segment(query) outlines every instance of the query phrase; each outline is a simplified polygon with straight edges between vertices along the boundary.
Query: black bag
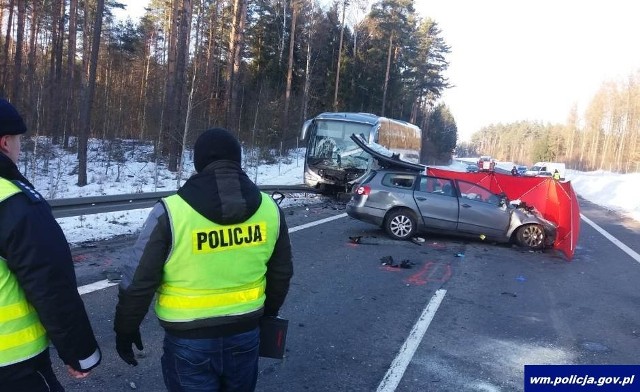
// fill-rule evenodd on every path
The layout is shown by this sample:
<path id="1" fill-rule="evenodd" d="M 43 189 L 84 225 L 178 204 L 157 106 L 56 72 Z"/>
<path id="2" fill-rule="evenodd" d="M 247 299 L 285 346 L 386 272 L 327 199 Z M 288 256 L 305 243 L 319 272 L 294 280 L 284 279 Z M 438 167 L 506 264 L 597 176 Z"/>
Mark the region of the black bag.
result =
<path id="1" fill-rule="evenodd" d="M 262 317 L 260 320 L 260 340 L 259 355 L 263 357 L 279 359 L 283 358 L 285 350 L 286 338 L 288 326 L 288 320 L 275 317 Z"/>

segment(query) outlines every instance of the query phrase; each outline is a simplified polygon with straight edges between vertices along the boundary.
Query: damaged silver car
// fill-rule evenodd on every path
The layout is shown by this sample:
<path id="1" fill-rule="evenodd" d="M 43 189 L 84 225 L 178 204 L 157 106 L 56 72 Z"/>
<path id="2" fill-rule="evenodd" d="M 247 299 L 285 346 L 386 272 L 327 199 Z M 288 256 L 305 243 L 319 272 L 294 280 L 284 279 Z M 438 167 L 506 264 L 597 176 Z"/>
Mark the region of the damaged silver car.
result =
<path id="1" fill-rule="evenodd" d="M 513 242 L 531 249 L 540 249 L 553 246 L 556 234 L 556 226 L 542 217 L 534 208 L 515 202 L 511 202 L 503 195 L 498 195 L 479 185 L 464 180 L 441 178 L 425 175 L 424 167 L 418 166 L 411 167 L 393 157 L 385 156 L 363 144 L 363 149 L 372 154 L 383 167 L 370 170 L 354 188 L 353 195 L 346 208 L 347 213 L 350 217 L 382 227 L 390 237 L 399 240 L 410 239 L 420 232 L 431 232 L 467 236 L 505 243 Z"/>

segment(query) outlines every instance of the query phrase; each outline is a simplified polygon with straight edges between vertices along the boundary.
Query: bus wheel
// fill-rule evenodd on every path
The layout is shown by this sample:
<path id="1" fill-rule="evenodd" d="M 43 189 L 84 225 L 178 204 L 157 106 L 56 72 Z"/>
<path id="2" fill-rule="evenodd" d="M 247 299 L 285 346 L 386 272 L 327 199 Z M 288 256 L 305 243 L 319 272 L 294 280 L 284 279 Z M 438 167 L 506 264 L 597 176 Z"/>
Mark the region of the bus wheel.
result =
<path id="1" fill-rule="evenodd" d="M 407 240 L 413 237 L 416 232 L 417 228 L 416 220 L 411 212 L 406 209 L 400 209 L 390 212 L 387 216 L 384 225 L 385 230 L 390 237 L 397 240 Z"/>

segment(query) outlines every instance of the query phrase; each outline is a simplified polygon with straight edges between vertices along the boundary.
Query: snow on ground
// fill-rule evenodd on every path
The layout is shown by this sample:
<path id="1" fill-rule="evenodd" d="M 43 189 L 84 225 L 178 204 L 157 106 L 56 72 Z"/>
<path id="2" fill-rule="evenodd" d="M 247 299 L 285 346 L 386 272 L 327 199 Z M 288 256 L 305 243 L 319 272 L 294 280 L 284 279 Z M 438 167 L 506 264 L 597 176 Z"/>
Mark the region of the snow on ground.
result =
<path id="1" fill-rule="evenodd" d="M 173 190 L 178 189 L 178 179 L 176 174 L 168 171 L 164 165 L 154 164 L 148 147 L 137 147 L 137 153 L 127 153 L 126 163 L 116 164 L 112 162 L 107 166 L 105 157 L 100 148 L 90 148 L 88 164 L 88 185 L 84 187 L 76 187 L 77 175 L 73 172 L 77 162 L 74 154 L 57 151 L 53 160 L 49 163 L 48 174 L 40 175 L 35 178 L 28 177 L 47 199 L 66 198 Z M 585 172 L 567 170 L 566 176 L 578 195 L 591 202 L 622 213 L 640 221 L 640 173 L 622 174 L 601 171 Z M 57 219 L 70 243 L 77 244 L 88 241 L 94 241 L 124 234 L 134 234 L 141 228 L 150 209 L 140 209 Z M 296 149 L 287 157 L 278 159 L 272 164 L 262 163 L 255 165 L 247 161 L 244 165 L 250 178 L 260 185 L 287 185 L 302 184 L 304 149 Z M 188 151 L 185 155 L 185 170 L 180 182 L 182 185 L 188 176 L 194 173 L 191 155 Z M 465 164 L 455 162 L 450 169 L 464 170 Z M 498 167 L 512 168 L 512 163 L 500 163 Z M 297 202 L 285 199 L 285 206 Z M 99 142 L 91 141 L 95 147 Z"/>
<path id="2" fill-rule="evenodd" d="M 612 210 L 620 212 L 630 217 L 635 220 L 640 221 L 640 173 L 621 174 L 603 171 L 586 172 L 582 172 L 571 170 L 567 170 L 567 179 L 571 181 L 572 186 L 578 195 L 594 203 Z"/>

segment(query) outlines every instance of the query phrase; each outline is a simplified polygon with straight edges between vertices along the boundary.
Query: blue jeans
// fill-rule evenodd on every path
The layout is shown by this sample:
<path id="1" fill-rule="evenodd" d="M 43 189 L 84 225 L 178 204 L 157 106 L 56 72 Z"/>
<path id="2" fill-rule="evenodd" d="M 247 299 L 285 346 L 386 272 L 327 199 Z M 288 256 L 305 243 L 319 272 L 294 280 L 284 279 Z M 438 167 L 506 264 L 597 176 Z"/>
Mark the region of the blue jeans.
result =
<path id="1" fill-rule="evenodd" d="M 204 391 L 211 392 L 223 391 L 228 392 L 251 392 L 255 390 L 258 371 L 259 339 L 259 328 L 247 332 L 225 337 L 206 339 L 188 339 L 176 337 L 166 333 L 164 340 L 164 351 L 161 361 L 165 385 L 170 392 Z"/>

